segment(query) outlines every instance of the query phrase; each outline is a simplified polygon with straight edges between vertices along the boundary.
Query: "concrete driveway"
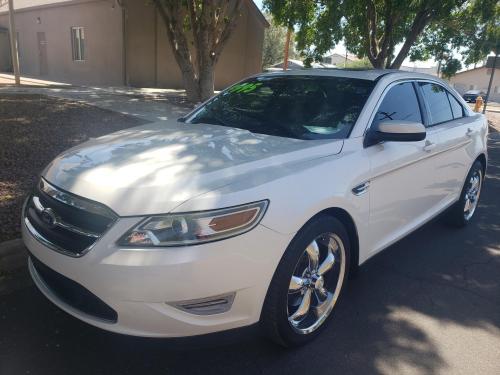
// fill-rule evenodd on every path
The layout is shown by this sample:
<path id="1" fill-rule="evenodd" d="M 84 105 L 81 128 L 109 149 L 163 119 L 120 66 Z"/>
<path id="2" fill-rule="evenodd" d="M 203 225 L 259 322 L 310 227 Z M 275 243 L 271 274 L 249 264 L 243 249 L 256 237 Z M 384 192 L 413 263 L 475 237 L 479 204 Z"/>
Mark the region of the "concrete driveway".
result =
<path id="1" fill-rule="evenodd" d="M 462 230 L 450 229 L 437 220 L 429 224 L 380 254 L 363 266 L 357 279 L 351 281 L 337 309 L 331 326 L 316 341 L 302 348 L 285 350 L 254 336 L 233 335 L 207 340 L 165 340 L 133 338 L 105 332 L 89 326 L 60 311 L 44 298 L 28 280 L 25 269 L 15 276 L 15 288 L 0 294 L 0 374 L 122 374 L 193 374 L 254 373 L 277 374 L 500 374 L 500 137 L 498 133 L 490 143 L 490 165 L 478 212 L 473 224 Z"/>
<path id="2" fill-rule="evenodd" d="M 184 90 L 153 88 L 107 87 L 78 86 L 55 82 L 45 81 L 27 77 L 22 77 L 22 86 L 14 86 L 8 82 L 13 80 L 13 76 L 6 74 L 0 74 L 0 93 L 13 94 L 45 95 L 58 98 L 78 101 L 104 109 L 112 110 L 127 115 L 135 116 L 141 119 L 154 122 L 174 119 L 184 115 L 195 106 L 188 102 Z"/>

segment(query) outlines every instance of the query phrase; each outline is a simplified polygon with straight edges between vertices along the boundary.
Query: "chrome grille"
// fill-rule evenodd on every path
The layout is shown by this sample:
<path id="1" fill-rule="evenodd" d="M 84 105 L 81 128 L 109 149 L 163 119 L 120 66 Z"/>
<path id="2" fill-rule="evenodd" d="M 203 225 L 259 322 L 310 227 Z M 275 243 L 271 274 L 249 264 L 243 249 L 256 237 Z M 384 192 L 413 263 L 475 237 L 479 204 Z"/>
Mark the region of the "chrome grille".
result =
<path id="1" fill-rule="evenodd" d="M 23 216 L 26 227 L 34 237 L 52 249 L 73 257 L 83 256 L 113 224 L 117 217 L 115 213 L 103 205 L 74 195 L 57 188 L 46 181 L 42 178 L 36 190 L 29 198 L 26 203 Z"/>

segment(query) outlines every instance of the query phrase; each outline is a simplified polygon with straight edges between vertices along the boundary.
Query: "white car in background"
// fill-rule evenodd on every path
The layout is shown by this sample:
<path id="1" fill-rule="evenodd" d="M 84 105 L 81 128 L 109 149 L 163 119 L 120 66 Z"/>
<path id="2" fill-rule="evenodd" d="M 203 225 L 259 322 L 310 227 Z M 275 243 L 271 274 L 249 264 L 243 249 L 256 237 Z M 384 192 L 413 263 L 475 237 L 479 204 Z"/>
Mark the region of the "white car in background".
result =
<path id="1" fill-rule="evenodd" d="M 305 343 L 326 327 L 349 276 L 363 262 L 446 210 L 449 222 L 462 227 L 470 221 L 476 210 L 487 163 L 487 123 L 483 115 L 472 112 L 461 97 L 444 82 L 433 76 L 399 71 L 304 70 L 258 75 L 230 87 L 178 121 L 159 122 L 125 130 L 89 141 L 58 156 L 43 172 L 38 186 L 25 204 L 22 225 L 23 239 L 30 252 L 29 269 L 36 284 L 47 297 L 65 311 L 94 326 L 124 334 L 154 337 L 172 337 L 200 335 L 259 323 L 270 338 L 287 346 Z"/>

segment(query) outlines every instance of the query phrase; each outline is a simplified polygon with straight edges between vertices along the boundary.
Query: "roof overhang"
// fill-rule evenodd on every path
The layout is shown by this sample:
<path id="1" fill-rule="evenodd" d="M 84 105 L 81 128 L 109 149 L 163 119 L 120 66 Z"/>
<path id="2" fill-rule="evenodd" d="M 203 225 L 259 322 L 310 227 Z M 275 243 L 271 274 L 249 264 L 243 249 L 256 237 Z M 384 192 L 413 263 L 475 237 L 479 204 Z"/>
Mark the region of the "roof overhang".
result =
<path id="1" fill-rule="evenodd" d="M 261 11 L 254 2 L 253 0 L 246 0 L 246 2 L 248 5 L 249 9 L 257 18 L 262 24 L 265 28 L 267 28 L 271 25 L 269 23 Z"/>

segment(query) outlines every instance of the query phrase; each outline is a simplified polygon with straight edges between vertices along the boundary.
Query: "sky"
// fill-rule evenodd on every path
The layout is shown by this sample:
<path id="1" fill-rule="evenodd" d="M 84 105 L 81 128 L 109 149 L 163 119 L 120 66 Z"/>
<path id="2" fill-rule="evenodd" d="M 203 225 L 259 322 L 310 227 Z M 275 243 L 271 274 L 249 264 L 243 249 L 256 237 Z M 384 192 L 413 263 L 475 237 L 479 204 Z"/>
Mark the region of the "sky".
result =
<path id="1" fill-rule="evenodd" d="M 262 0 L 254 0 L 254 3 L 259 7 L 257 8 L 262 9 Z"/>
<path id="2" fill-rule="evenodd" d="M 410 62 L 408 58 L 404 61 L 403 65 L 407 66 L 416 67 L 431 67 L 436 65 L 436 64 L 433 60 Z M 346 51 L 345 47 L 342 41 L 340 43 L 336 45 L 334 49 L 330 52 L 338 53 L 342 55 L 345 55 Z M 262 9 L 262 0 L 253 0 L 259 9 Z"/>

